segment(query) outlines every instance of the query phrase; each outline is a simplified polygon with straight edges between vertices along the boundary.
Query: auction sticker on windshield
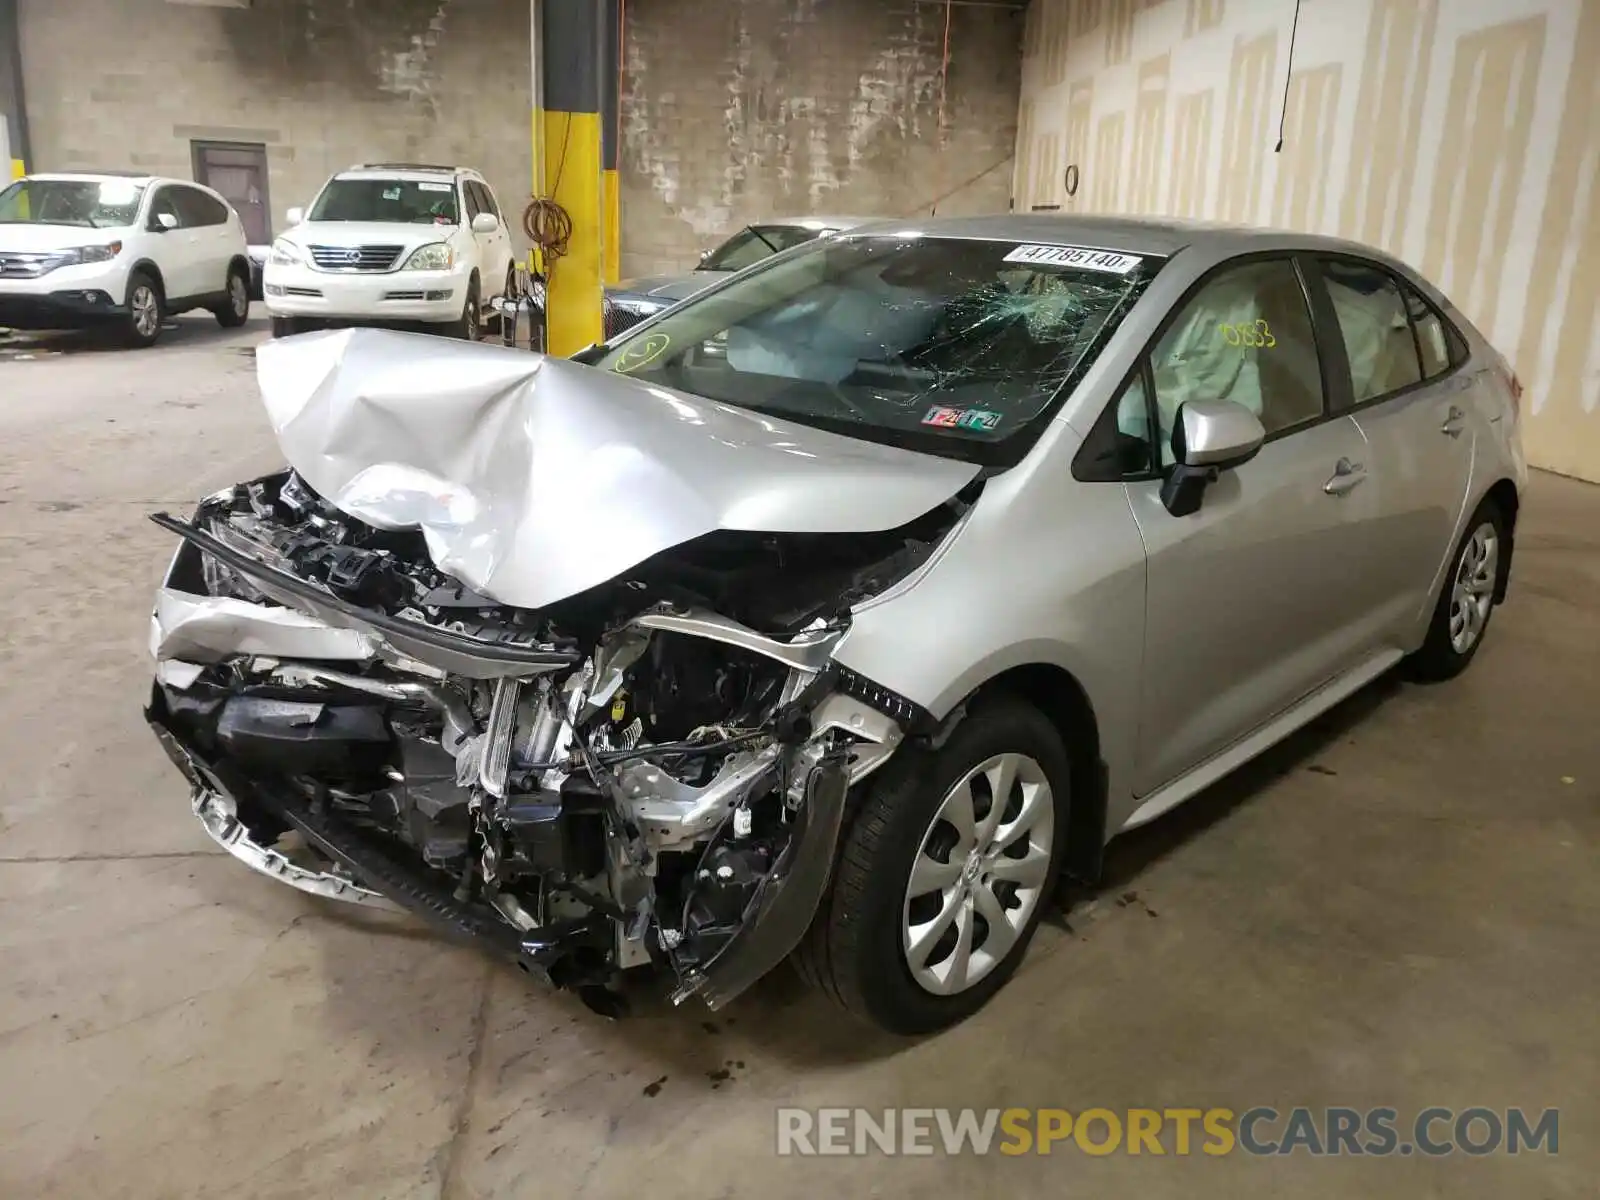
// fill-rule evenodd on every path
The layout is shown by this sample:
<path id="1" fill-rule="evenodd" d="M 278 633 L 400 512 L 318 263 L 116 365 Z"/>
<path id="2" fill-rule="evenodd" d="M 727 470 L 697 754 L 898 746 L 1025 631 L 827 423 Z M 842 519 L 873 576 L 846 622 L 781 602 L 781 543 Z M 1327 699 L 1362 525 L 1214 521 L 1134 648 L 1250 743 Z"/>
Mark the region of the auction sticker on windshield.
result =
<path id="1" fill-rule="evenodd" d="M 1079 247 L 1029 244 L 1016 247 L 1004 256 L 1004 261 L 1046 265 L 1064 266 L 1126 275 L 1142 262 L 1141 256 Z"/>

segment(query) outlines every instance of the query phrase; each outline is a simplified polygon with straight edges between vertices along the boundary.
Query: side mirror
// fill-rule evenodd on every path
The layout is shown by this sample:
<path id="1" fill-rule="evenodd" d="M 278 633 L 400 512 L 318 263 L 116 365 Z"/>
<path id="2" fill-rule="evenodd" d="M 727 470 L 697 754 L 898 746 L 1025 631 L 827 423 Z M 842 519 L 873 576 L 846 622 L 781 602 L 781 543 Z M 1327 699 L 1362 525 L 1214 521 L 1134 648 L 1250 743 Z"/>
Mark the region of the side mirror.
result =
<path id="1" fill-rule="evenodd" d="M 1238 467 L 1257 455 L 1265 438 L 1265 431 L 1259 419 L 1245 407 L 1232 401 L 1185 402 L 1179 409 L 1171 443 L 1177 462 L 1162 485 L 1161 500 L 1172 516 L 1187 516 L 1198 510 L 1206 486 L 1215 480 L 1220 472 Z"/>
<path id="2" fill-rule="evenodd" d="M 700 252 L 699 258 L 699 262 L 702 266 L 709 260 L 713 252 L 711 249 L 705 249 Z"/>
<path id="3" fill-rule="evenodd" d="M 178 218 L 170 212 L 160 212 L 155 215 L 151 228 L 151 232 L 166 232 L 178 228 Z"/>
<path id="4" fill-rule="evenodd" d="M 480 212 L 471 220 L 471 229 L 474 233 L 489 234 L 496 232 L 500 229 L 500 221 L 495 215 L 487 212 Z"/>
<path id="5" fill-rule="evenodd" d="M 286 217 L 288 225 L 293 226 L 302 223 L 304 219 L 304 210 L 300 207 L 292 207 L 287 210 Z"/>

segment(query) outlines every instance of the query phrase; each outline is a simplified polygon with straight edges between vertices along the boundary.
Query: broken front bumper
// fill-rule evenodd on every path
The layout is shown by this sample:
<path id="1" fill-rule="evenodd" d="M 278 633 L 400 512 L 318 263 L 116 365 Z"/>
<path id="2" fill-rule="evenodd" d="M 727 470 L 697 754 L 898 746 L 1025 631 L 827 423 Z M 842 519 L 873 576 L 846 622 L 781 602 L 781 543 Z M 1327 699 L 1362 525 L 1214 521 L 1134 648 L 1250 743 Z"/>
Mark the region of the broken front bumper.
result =
<path id="1" fill-rule="evenodd" d="M 520 931 L 487 905 L 462 901 L 407 860 L 290 792 L 251 780 L 221 761 L 209 761 L 168 726 L 162 686 L 156 684 L 145 715 L 161 745 L 192 786 L 192 808 L 209 835 L 229 853 L 259 873 L 313 895 L 415 914 L 451 940 L 485 949 L 546 984 L 564 989 L 606 985 L 615 973 L 610 951 L 615 941 L 614 917 L 600 913 Z M 822 760 L 810 773 L 802 821 L 775 870 L 754 899 L 746 924 L 716 958 L 683 981 L 672 997 L 677 1004 L 697 994 L 713 1011 L 722 1008 L 786 958 L 803 937 L 824 895 L 836 855 L 850 780 L 849 764 L 841 757 Z M 293 829 L 333 865 L 330 870 L 312 871 L 255 838 L 238 813 L 241 801 L 259 816 Z"/>
<path id="2" fill-rule="evenodd" d="M 249 780 L 223 763 L 207 761 L 196 749 L 183 743 L 165 721 L 165 703 L 158 685 L 145 715 L 160 742 L 195 790 L 195 810 L 207 832 L 229 852 L 254 869 L 301 890 L 338 899 L 402 909 L 421 918 L 450 939 L 487 949 L 543 982 L 564 988 L 601 981 L 612 936 L 609 919 L 600 916 L 552 924 L 523 933 L 486 905 L 460 901 L 417 868 L 326 812 L 320 813 L 290 793 Z M 257 814 L 295 830 L 338 869 L 330 872 L 310 872 L 255 840 L 237 816 L 241 802 Z"/>
<path id="3" fill-rule="evenodd" d="M 312 895 L 394 911 L 399 908 L 381 894 L 355 883 L 353 879 L 331 870 L 319 871 L 297 864 L 281 852 L 256 842 L 245 825 L 238 819 L 233 799 L 201 784 L 192 791 L 191 804 L 194 813 L 209 836 L 232 856 L 259 873 Z"/>

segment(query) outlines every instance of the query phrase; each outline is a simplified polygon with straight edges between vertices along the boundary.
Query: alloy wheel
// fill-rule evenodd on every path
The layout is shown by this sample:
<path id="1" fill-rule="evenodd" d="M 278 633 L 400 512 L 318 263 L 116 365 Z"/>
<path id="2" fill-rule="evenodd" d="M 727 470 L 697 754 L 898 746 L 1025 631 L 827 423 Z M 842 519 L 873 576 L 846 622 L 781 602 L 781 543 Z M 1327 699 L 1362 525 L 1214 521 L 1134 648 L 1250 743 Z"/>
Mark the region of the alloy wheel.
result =
<path id="1" fill-rule="evenodd" d="M 1481 636 L 1492 608 L 1498 569 L 1499 540 L 1493 523 L 1485 522 L 1477 527 L 1464 545 L 1453 577 L 1449 625 L 1450 645 L 1457 655 L 1469 653 Z"/>
<path id="2" fill-rule="evenodd" d="M 230 276 L 229 283 L 229 297 L 233 313 L 238 317 L 243 318 L 247 314 L 249 301 L 247 284 L 241 276 L 235 274 Z"/>
<path id="3" fill-rule="evenodd" d="M 135 330 L 140 337 L 147 339 L 153 337 L 159 328 L 160 322 L 159 302 L 153 288 L 147 284 L 140 284 L 134 290 L 130 298 L 130 305 Z"/>
<path id="4" fill-rule="evenodd" d="M 903 905 L 902 948 L 913 979 L 926 991 L 940 995 L 955 995 L 977 984 L 1004 960 L 1026 929 L 1049 875 L 1054 844 L 1055 801 L 1047 777 L 1039 762 L 1019 753 L 996 754 L 973 768 L 946 794 L 922 839 L 910 874 Z"/>

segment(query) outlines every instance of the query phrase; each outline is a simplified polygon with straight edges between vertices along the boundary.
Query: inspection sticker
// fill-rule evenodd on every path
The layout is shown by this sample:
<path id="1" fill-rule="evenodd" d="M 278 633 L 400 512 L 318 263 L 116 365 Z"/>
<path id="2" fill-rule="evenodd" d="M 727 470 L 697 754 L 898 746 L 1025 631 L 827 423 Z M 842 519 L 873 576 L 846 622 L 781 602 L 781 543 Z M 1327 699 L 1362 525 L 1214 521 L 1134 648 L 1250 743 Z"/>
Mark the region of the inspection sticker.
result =
<path id="1" fill-rule="evenodd" d="M 1019 246 L 1004 256 L 1004 261 L 1063 266 L 1126 275 L 1142 262 L 1141 256 L 1079 247 L 1029 244 Z"/>
<path id="2" fill-rule="evenodd" d="M 944 428 L 963 428 L 979 430 L 992 430 L 998 427 L 1002 414 L 990 410 L 972 409 L 963 410 L 944 406 L 934 406 L 928 410 L 921 422 L 922 424 Z"/>
<path id="3" fill-rule="evenodd" d="M 419 191 L 428 192 L 433 192 L 448 193 L 452 191 L 452 185 L 447 183 L 431 182 L 420 182 L 416 185 Z"/>

